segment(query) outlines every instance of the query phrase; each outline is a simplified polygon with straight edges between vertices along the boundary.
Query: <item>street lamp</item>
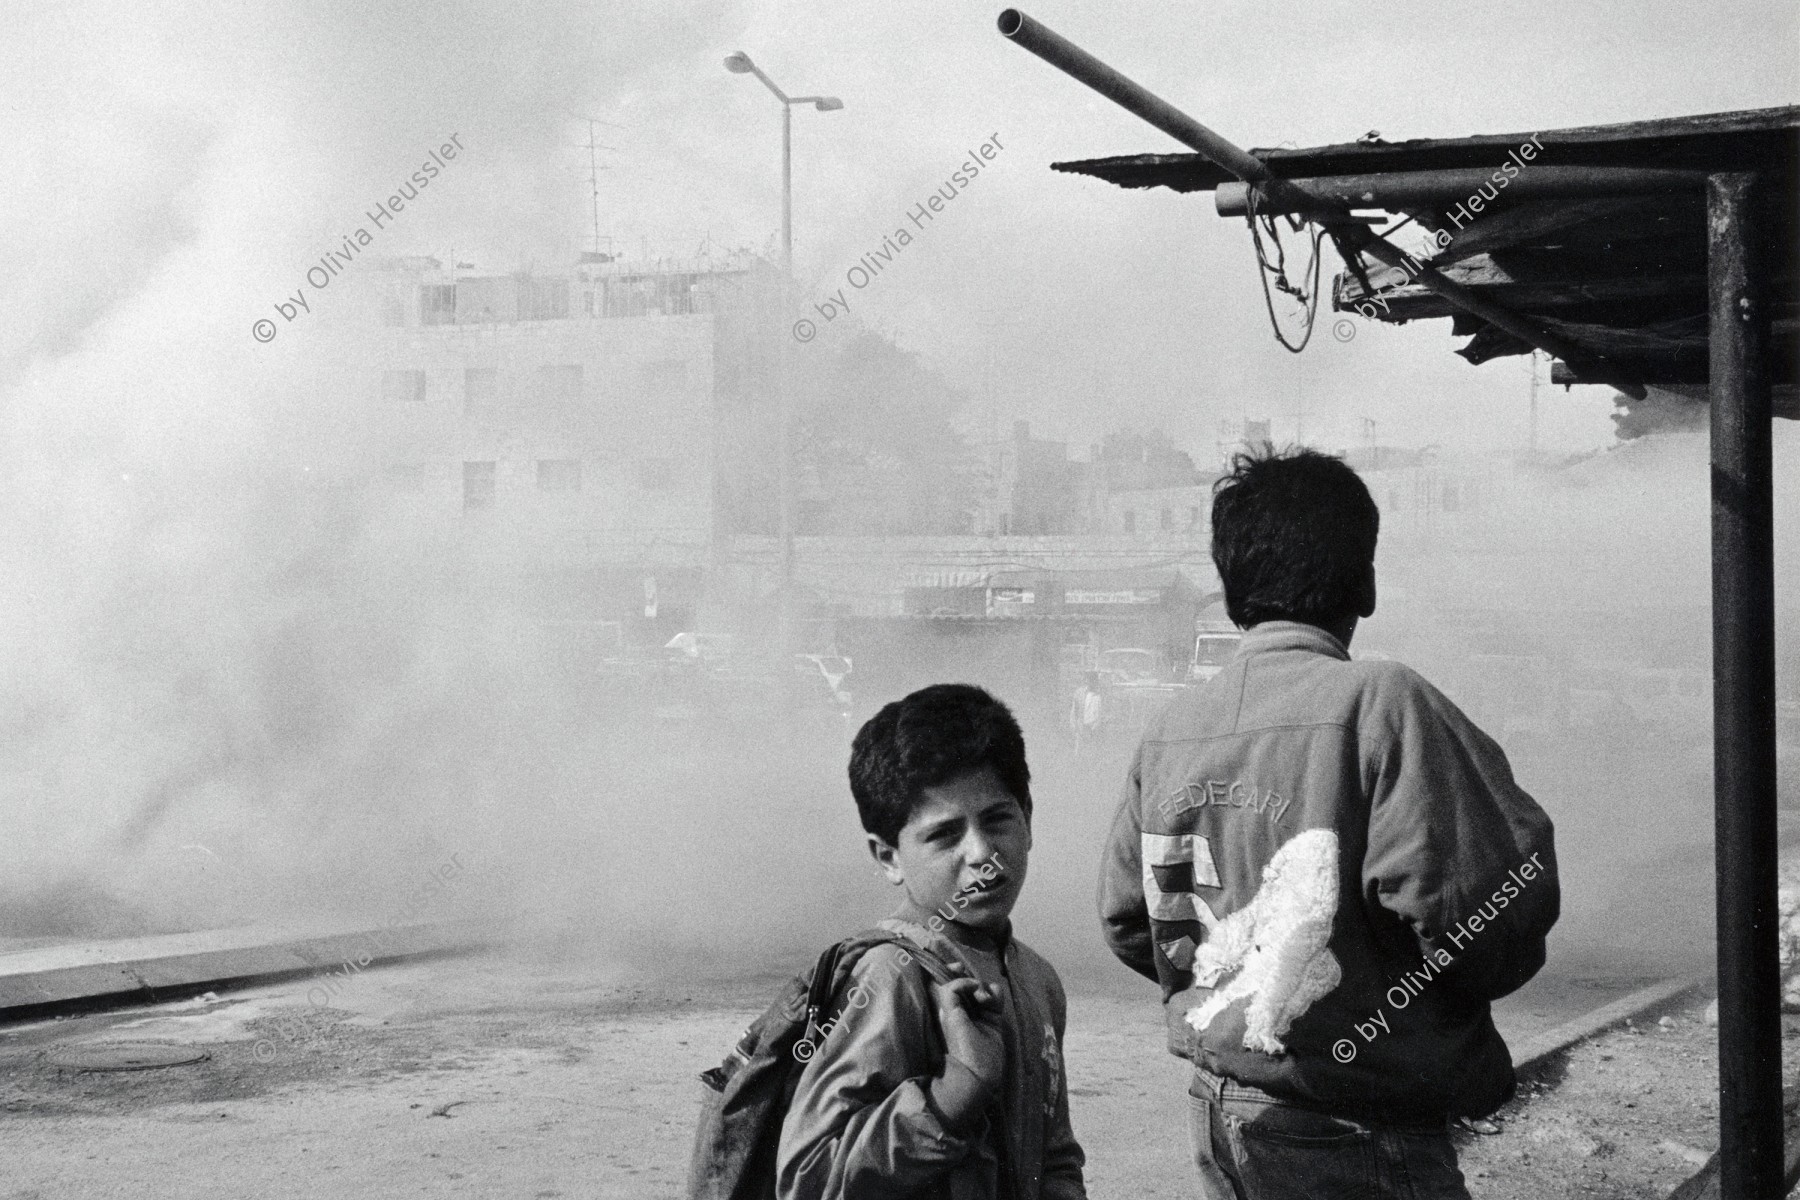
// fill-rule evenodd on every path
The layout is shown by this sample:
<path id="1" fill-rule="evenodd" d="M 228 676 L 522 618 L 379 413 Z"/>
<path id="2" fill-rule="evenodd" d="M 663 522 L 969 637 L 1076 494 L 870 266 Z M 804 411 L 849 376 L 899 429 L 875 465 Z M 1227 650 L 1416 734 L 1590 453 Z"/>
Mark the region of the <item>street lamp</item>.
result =
<path id="1" fill-rule="evenodd" d="M 783 105 L 781 328 L 777 335 L 777 382 L 779 417 L 781 424 L 778 469 L 779 528 L 781 559 L 781 629 L 784 708 L 792 712 L 791 664 L 785 656 L 793 650 L 794 633 L 792 612 L 794 564 L 792 440 L 792 411 L 787 366 L 787 326 L 790 316 L 790 292 L 792 259 L 791 115 L 794 105 L 809 104 L 822 113 L 843 109 L 842 100 L 828 96 L 790 97 L 741 50 L 724 58 L 725 69 L 736 74 L 754 74 Z"/>
<path id="2" fill-rule="evenodd" d="M 791 226 L 792 203 L 791 184 L 791 113 L 794 105 L 811 104 L 818 112 L 840 111 L 844 106 L 839 98 L 827 96 L 790 97 L 743 52 L 738 50 L 725 58 L 724 65 L 731 73 L 755 75 L 783 105 L 783 208 L 782 227 L 783 269 L 791 272 L 792 231 Z"/>

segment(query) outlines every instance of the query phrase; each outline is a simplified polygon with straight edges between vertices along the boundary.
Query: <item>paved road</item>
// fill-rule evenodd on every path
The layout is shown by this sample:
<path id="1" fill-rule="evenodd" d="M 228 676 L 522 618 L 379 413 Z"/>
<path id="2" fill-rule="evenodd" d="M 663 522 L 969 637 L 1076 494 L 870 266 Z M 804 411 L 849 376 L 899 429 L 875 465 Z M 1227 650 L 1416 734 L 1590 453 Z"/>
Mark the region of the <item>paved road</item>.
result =
<path id="1" fill-rule="evenodd" d="M 115 1196 L 239 1200 L 245 1197 L 595 1197 L 648 1200 L 679 1194 L 701 1068 L 717 1063 L 775 979 L 671 989 L 640 974 L 572 957 L 566 947 L 553 953 L 511 952 L 374 969 L 350 980 L 322 1011 L 308 1000 L 318 980 L 298 980 L 180 1004 L 0 1028 L 0 1200 L 53 1200 Z M 1156 1009 L 1126 978 L 1121 993 L 1073 995 L 1067 1057 L 1077 1130 L 1090 1154 L 1090 1190 L 1094 1196 L 1187 1197 L 1191 1192 L 1184 1134 L 1184 1065 L 1164 1054 Z M 181 1043 L 211 1054 L 199 1064 L 128 1073 L 84 1073 L 56 1066 L 55 1056 L 70 1045 L 132 1039 Z M 1618 989 L 1579 984 L 1564 975 L 1508 1004 L 1503 1025 L 1515 1036 Z"/>

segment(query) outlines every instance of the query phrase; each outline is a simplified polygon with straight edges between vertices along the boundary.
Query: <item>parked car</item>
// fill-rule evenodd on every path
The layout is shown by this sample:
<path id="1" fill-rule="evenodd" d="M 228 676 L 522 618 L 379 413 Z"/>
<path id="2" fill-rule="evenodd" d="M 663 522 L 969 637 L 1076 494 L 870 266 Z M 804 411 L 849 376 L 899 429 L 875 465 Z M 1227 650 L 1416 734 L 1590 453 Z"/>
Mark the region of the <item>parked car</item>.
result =
<path id="1" fill-rule="evenodd" d="M 1146 682 L 1161 682 L 1161 677 L 1159 657 L 1153 650 L 1138 648 L 1117 648 L 1102 652 L 1099 657 L 1099 670 L 1115 684 L 1129 685 Z"/>
<path id="2" fill-rule="evenodd" d="M 720 662 L 730 657 L 732 638 L 728 635 L 685 631 L 677 634 L 664 645 L 665 656 L 671 661 L 710 664 Z"/>
<path id="3" fill-rule="evenodd" d="M 1191 681 L 1204 682 L 1218 675 L 1237 652 L 1244 633 L 1234 627 L 1214 628 L 1202 628 L 1197 631 L 1187 674 Z"/>

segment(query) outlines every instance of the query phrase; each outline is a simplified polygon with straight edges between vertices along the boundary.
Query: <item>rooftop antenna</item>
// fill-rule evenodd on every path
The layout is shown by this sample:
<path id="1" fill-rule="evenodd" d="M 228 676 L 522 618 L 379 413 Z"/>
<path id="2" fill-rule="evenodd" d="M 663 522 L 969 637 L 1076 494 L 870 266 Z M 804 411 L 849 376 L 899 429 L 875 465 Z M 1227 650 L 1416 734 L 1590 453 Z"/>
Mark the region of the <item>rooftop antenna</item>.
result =
<path id="1" fill-rule="evenodd" d="M 615 130 L 625 128 L 617 124 L 578 114 L 569 114 L 585 121 L 588 126 L 589 138 L 586 144 L 590 160 L 590 191 L 591 197 L 593 253 L 597 256 L 601 253 L 601 241 L 598 199 L 598 170 L 611 169 L 610 166 L 602 167 L 597 163 L 597 151 L 603 149 L 616 153 L 618 148 L 597 142 L 597 127 L 604 125 Z"/>

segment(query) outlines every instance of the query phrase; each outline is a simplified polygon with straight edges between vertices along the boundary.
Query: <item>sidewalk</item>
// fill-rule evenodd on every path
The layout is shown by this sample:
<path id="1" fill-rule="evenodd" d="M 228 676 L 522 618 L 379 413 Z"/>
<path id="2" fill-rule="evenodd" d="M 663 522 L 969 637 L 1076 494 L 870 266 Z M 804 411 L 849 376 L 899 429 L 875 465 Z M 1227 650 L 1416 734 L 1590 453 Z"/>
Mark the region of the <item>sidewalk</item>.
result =
<path id="1" fill-rule="evenodd" d="M 91 1001 L 98 1004 L 165 998 L 161 995 L 225 985 L 237 980 L 359 968 L 375 963 L 472 948 L 483 943 L 482 931 L 474 924 L 419 924 L 383 929 L 353 925 L 268 925 L 264 924 L 190 933 L 40 946 L 0 953 L 0 1021 L 23 1019 L 47 1007 Z"/>

